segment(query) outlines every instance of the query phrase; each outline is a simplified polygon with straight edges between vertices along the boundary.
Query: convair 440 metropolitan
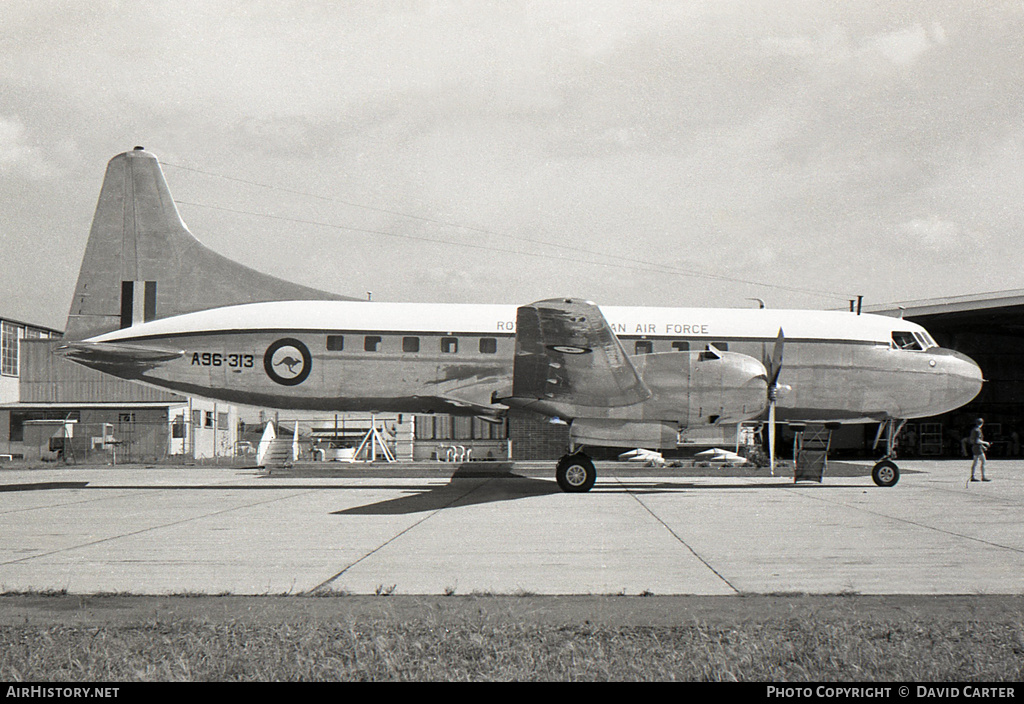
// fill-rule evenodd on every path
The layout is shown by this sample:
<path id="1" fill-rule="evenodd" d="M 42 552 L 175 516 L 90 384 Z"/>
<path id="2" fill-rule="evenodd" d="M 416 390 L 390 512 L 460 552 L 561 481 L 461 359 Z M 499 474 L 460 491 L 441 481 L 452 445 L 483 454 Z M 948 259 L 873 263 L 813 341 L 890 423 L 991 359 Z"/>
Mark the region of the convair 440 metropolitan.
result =
<path id="1" fill-rule="evenodd" d="M 587 491 L 595 481 L 595 470 L 584 446 L 674 448 L 683 428 L 766 421 L 773 446 L 775 422 L 811 424 L 889 422 L 936 415 L 968 403 L 981 389 L 981 370 L 966 356 L 939 347 L 920 325 L 887 317 L 823 311 L 604 307 L 572 298 L 543 300 L 525 306 L 370 302 L 347 298 L 267 276 L 215 253 L 196 240 L 181 221 L 156 157 L 140 148 L 112 158 L 108 166 L 69 315 L 62 353 L 84 365 L 120 377 L 178 392 L 244 404 L 285 409 L 455 414 L 499 419 L 513 407 L 567 422 L 572 445 L 557 465 L 556 478 L 564 491 Z M 897 466 L 885 458 L 874 471 L 875 483 L 892 486 L 898 478 Z"/>

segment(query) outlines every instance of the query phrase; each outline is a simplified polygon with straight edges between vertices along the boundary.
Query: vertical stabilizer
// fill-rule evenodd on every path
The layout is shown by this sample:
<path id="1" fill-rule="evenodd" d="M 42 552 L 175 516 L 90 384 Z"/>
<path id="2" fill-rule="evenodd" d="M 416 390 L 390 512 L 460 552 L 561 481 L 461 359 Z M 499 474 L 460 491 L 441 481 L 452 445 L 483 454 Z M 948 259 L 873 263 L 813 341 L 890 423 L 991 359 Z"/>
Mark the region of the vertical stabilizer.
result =
<path id="1" fill-rule="evenodd" d="M 68 317 L 65 339 L 78 340 L 146 321 L 227 305 L 278 300 L 350 300 L 354 299 L 288 282 L 259 272 L 220 255 L 198 242 L 181 221 L 156 157 L 138 147 L 133 151 L 116 155 L 108 164 Z"/>

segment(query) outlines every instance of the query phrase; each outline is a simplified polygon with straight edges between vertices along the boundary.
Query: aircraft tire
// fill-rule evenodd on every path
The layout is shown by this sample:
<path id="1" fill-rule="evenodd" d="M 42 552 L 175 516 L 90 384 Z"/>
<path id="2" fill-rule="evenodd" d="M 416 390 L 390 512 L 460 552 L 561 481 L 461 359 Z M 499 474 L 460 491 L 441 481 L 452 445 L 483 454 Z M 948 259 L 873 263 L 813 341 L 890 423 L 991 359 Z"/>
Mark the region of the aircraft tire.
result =
<path id="1" fill-rule="evenodd" d="M 874 465 L 872 472 L 872 479 L 877 486 L 884 487 L 889 487 L 893 486 L 898 482 L 900 474 L 897 465 L 889 460 L 882 460 Z"/>
<path id="2" fill-rule="evenodd" d="M 556 467 L 556 480 L 560 488 L 566 493 L 581 493 L 589 491 L 593 486 L 596 480 L 596 470 L 590 458 L 585 453 L 575 453 L 575 454 L 563 456 Z"/>

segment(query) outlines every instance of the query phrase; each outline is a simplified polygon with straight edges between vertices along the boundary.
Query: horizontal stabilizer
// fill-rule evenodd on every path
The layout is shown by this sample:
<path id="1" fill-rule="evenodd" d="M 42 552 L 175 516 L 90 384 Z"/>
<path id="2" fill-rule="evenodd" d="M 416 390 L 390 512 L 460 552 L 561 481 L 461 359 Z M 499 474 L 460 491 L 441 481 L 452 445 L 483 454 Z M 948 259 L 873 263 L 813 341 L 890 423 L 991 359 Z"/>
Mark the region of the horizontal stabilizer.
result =
<path id="1" fill-rule="evenodd" d="M 517 400 L 510 405 L 526 405 L 523 401 L 536 400 L 543 406 L 553 403 L 563 407 L 617 407 L 638 404 L 650 398 L 652 393 L 642 380 L 598 307 L 593 303 L 571 299 L 549 299 L 518 308 L 512 396 Z"/>
<path id="2" fill-rule="evenodd" d="M 184 351 L 161 350 L 147 347 L 105 343 L 72 342 L 61 345 L 56 349 L 57 353 L 86 366 L 102 370 L 112 368 L 142 370 L 151 369 L 162 363 L 180 358 L 184 355 Z"/>

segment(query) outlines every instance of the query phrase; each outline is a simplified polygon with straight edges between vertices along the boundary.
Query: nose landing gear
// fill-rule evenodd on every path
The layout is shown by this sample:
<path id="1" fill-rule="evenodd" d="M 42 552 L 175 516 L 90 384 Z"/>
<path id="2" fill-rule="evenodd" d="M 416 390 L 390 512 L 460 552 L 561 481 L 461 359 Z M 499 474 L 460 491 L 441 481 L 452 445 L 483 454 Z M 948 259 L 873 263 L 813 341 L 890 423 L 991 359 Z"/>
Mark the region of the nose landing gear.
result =
<path id="1" fill-rule="evenodd" d="M 888 459 L 883 459 L 874 465 L 872 472 L 872 479 L 877 486 L 884 487 L 890 487 L 895 485 L 899 479 L 899 469 L 895 463 Z"/>
<path id="2" fill-rule="evenodd" d="M 874 466 L 872 470 L 872 479 L 877 486 L 884 487 L 891 487 L 897 483 L 900 475 L 898 466 L 893 461 L 896 456 L 895 448 L 898 436 L 906 424 L 906 420 L 889 419 L 880 424 L 874 445 L 876 449 L 884 434 L 886 453 Z"/>

